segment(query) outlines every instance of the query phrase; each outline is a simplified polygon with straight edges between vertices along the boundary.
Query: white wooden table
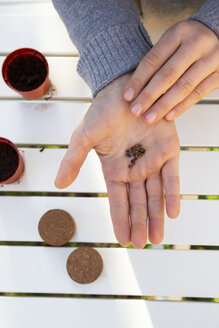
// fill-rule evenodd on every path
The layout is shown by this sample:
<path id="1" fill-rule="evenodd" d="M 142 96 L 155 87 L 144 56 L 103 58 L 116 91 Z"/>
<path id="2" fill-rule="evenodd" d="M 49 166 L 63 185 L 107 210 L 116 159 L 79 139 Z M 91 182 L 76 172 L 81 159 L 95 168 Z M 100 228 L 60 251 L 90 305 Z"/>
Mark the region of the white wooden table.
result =
<path id="1" fill-rule="evenodd" d="M 78 54 L 50 1 L 0 1 L 0 65 L 8 53 L 20 47 L 33 47 L 46 55 L 50 66 L 50 77 L 56 88 L 56 94 L 49 100 L 27 101 L 7 87 L 0 77 L 0 135 L 15 142 L 19 147 L 25 162 L 25 171 L 20 181 L 10 185 L 0 186 L 0 327 L 7 328 L 81 327 L 110 328 L 194 328 L 219 327 L 219 306 L 216 302 L 199 301 L 195 298 L 209 298 L 213 301 L 219 297 L 219 252 L 215 246 L 219 245 L 219 199 L 200 199 L 199 195 L 219 195 L 219 151 L 210 151 L 203 147 L 219 147 L 219 90 L 206 97 L 204 101 L 177 119 L 177 126 L 182 146 L 180 171 L 182 200 L 181 205 L 181 213 L 177 221 L 166 218 L 164 244 L 178 245 L 169 250 L 163 247 L 140 250 L 119 248 L 113 233 L 109 212 L 107 197 L 96 197 L 105 196 L 106 189 L 99 162 L 95 153 L 91 151 L 77 181 L 71 186 L 60 193 L 55 187 L 53 182 L 60 162 L 65 152 L 72 132 L 88 108 L 91 100 L 91 93 L 86 85 L 76 72 Z M 77 225 L 77 233 L 66 247 L 53 248 L 43 245 L 37 230 L 38 221 L 43 213 L 52 208 L 66 209 L 74 217 Z M 87 244 L 97 248 L 104 260 L 104 271 L 96 282 L 85 286 L 76 284 L 68 277 L 65 267 L 67 258 L 74 248 Z M 188 249 L 187 245 L 200 245 L 211 246 L 209 250 L 200 250 Z M 184 301 L 181 297 L 191 298 L 195 301 Z"/>

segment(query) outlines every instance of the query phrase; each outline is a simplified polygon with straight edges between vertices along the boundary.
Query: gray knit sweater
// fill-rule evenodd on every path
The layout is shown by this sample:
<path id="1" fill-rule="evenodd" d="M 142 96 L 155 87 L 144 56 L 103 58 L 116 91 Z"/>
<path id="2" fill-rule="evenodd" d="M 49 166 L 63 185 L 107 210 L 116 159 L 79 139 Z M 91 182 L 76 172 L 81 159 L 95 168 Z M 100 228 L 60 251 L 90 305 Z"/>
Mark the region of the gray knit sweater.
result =
<path id="1" fill-rule="evenodd" d="M 72 41 L 78 49 L 80 56 L 77 68 L 78 72 L 92 90 L 93 97 L 95 97 L 98 91 L 116 78 L 136 67 L 145 55 L 153 46 L 151 42 L 148 34 L 140 20 L 139 16 L 131 0 L 53 0 L 54 5 L 65 25 Z M 214 31 L 219 38 L 219 0 L 207 0 L 199 11 L 188 19 L 200 21 Z"/>

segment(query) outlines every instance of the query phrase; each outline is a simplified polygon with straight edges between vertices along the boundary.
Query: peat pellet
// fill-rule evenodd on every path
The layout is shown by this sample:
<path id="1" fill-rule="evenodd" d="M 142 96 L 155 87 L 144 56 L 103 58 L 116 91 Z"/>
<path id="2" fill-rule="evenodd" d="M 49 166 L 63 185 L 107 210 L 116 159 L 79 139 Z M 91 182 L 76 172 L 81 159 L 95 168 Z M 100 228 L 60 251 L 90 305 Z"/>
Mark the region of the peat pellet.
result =
<path id="1" fill-rule="evenodd" d="M 88 247 L 80 247 L 71 253 L 68 258 L 67 263 L 67 271 L 72 280 L 73 280 L 78 283 L 83 284 L 88 284 L 93 282 L 99 277 L 102 272 L 103 268 L 103 261 L 101 256 L 95 249 Z"/>
<path id="2" fill-rule="evenodd" d="M 61 246 L 65 244 L 71 239 L 74 234 L 76 229 L 76 225 L 74 220 L 70 214 L 63 210 L 57 209 L 53 209 L 55 210 L 50 210 L 43 215 L 40 220 L 38 226 L 38 230 L 41 237 L 45 242 L 47 244 L 53 246 Z"/>

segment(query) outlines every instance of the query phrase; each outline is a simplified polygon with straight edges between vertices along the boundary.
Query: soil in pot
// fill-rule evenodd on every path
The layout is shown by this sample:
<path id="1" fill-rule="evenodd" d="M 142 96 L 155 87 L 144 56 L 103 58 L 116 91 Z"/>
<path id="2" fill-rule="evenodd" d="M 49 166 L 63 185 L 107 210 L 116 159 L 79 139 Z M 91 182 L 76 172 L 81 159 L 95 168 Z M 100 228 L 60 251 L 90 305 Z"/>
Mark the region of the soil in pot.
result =
<path id="1" fill-rule="evenodd" d="M 19 163 L 19 158 L 17 153 L 15 149 L 9 145 L 5 144 L 0 144 L 0 181 L 5 181 L 11 177 L 15 173 Z"/>
<path id="2" fill-rule="evenodd" d="M 13 87 L 17 90 L 22 91 L 30 91 L 35 89 L 39 87 L 44 81 L 47 75 L 47 70 L 43 62 L 38 58 L 33 57 L 29 56 L 30 57 L 23 57 L 19 58 L 19 57 L 13 62 L 11 63 L 10 68 L 10 82 Z"/>

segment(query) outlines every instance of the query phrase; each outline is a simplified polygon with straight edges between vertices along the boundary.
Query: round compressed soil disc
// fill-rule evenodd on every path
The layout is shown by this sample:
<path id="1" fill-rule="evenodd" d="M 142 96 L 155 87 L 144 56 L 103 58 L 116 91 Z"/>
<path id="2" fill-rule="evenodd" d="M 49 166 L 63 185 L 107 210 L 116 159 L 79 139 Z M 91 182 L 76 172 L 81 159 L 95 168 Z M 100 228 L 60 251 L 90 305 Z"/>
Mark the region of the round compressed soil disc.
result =
<path id="1" fill-rule="evenodd" d="M 40 220 L 38 226 L 38 230 L 41 237 L 48 245 L 55 246 L 61 246 L 65 244 L 71 239 L 75 232 L 76 228 L 75 222 L 73 218 L 72 218 L 70 214 L 63 210 L 56 209 L 54 210 L 50 210 L 43 215 Z"/>
<path id="2" fill-rule="evenodd" d="M 103 261 L 101 256 L 95 249 L 88 247 L 81 247 L 72 252 L 68 258 L 67 263 L 67 271 L 70 277 L 76 282 L 82 284 L 88 284 L 93 282 L 99 277 L 102 272 L 103 268 Z"/>

